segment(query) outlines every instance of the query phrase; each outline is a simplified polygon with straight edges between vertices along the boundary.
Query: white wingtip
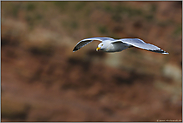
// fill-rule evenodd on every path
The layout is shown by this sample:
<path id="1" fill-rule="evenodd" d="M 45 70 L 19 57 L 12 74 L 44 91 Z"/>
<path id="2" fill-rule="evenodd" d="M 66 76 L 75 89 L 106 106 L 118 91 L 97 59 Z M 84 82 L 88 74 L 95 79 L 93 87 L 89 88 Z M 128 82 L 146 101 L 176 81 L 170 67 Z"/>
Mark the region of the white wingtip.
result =
<path id="1" fill-rule="evenodd" d="M 165 53 L 161 53 L 164 54 L 170 54 L 167 52 L 163 52 Z"/>

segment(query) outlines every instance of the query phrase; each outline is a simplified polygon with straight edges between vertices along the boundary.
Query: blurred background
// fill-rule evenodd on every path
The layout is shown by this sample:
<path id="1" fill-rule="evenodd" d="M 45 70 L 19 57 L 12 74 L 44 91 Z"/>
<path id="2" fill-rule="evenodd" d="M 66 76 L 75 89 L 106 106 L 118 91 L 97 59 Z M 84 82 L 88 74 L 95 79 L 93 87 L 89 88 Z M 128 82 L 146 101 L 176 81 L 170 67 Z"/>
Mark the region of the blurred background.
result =
<path id="1" fill-rule="evenodd" d="M 8 2 L 1 2 L 1 59 L 1 81 L 1 103 L 2 121 L 102 121 L 144 121 L 173 120 L 182 121 L 182 86 L 181 82 L 182 78 L 182 15 L 182 2 L 84 2 Z M 72 51 L 77 42 L 85 38 L 92 37 L 104 37 L 102 36 L 116 38 L 139 38 L 148 43 L 154 44 L 166 51 L 170 54 L 165 55 L 143 50 L 136 48 L 131 48 L 121 52 L 113 53 L 96 52 L 95 49 L 100 42 L 95 41 L 87 45 L 78 51 L 73 53 Z"/>

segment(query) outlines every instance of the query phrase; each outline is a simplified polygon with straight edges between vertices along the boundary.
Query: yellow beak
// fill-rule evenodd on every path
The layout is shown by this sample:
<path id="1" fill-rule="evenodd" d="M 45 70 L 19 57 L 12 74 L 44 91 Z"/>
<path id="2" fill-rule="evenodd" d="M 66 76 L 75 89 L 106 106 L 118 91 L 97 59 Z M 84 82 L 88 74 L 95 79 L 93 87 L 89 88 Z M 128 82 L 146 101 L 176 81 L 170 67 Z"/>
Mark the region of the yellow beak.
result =
<path id="1" fill-rule="evenodd" d="M 102 48 L 100 47 L 98 47 L 97 46 L 96 51 L 98 51 Z"/>

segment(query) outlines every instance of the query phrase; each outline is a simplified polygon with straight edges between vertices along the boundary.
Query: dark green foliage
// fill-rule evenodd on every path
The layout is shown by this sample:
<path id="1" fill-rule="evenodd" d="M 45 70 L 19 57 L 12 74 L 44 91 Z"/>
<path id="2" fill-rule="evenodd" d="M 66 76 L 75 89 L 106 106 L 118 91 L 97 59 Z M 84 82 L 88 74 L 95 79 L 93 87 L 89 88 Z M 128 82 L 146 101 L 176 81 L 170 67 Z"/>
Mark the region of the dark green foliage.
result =
<path id="1" fill-rule="evenodd" d="M 28 3 L 26 7 L 27 12 L 28 11 L 33 11 L 36 7 L 34 6 L 36 5 L 32 3 Z"/>
<path id="2" fill-rule="evenodd" d="M 99 26 L 98 29 L 99 33 L 103 34 L 107 34 L 108 32 L 107 28 L 104 26 Z"/>
<path id="3" fill-rule="evenodd" d="M 53 3 L 57 6 L 55 7 L 57 7 L 61 10 L 67 9 L 66 8 L 68 4 L 68 2 L 66 1 L 60 1 L 58 2 L 59 1 Z"/>

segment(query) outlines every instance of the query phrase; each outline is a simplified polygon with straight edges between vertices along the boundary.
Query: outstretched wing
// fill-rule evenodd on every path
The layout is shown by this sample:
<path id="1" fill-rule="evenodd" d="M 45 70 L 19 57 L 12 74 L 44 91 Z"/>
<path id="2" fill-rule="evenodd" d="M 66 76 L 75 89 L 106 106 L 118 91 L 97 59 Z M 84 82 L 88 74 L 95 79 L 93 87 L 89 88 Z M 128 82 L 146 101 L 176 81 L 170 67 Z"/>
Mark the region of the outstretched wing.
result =
<path id="1" fill-rule="evenodd" d="M 127 38 L 123 39 L 120 39 L 116 41 L 121 41 L 122 42 L 136 47 L 150 51 L 164 54 L 170 54 L 164 51 L 160 48 L 154 45 L 147 43 L 146 44 L 143 40 L 136 38 Z"/>
<path id="2" fill-rule="evenodd" d="M 88 38 L 84 39 L 77 43 L 73 50 L 74 53 L 76 51 L 88 44 L 94 40 L 102 41 L 109 40 L 115 40 L 113 38 L 103 37 L 94 37 L 92 38 Z"/>

